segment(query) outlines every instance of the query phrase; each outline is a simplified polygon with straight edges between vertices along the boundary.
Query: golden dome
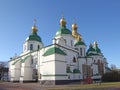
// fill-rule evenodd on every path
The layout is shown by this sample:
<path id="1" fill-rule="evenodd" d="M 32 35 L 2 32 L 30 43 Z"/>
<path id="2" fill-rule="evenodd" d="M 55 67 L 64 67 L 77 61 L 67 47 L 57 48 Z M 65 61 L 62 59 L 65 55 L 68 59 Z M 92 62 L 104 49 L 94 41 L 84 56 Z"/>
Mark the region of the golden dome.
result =
<path id="1" fill-rule="evenodd" d="M 32 32 L 37 32 L 37 28 L 35 24 L 33 27 L 32 25 Z"/>
<path id="2" fill-rule="evenodd" d="M 64 18 L 61 18 L 60 23 L 61 26 L 65 26 L 66 24 L 66 22 Z"/>
<path id="3" fill-rule="evenodd" d="M 96 47 L 98 45 L 96 40 L 95 42 L 94 40 L 94 47 Z"/>
<path id="4" fill-rule="evenodd" d="M 77 29 L 77 25 L 75 24 L 76 23 L 72 24 L 72 29 L 75 30 Z"/>

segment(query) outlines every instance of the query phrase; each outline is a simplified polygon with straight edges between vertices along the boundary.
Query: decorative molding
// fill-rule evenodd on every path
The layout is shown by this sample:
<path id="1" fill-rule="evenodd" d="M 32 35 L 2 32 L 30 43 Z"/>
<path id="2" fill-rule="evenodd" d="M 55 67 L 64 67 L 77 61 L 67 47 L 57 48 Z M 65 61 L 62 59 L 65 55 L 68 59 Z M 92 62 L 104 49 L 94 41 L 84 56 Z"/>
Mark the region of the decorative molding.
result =
<path id="1" fill-rule="evenodd" d="M 46 75 L 41 75 L 45 77 L 56 76 L 69 76 L 66 74 L 48 74 Z"/>
<path id="2" fill-rule="evenodd" d="M 58 62 L 62 62 L 66 63 L 66 61 L 56 60 L 47 60 L 49 61 L 44 61 L 41 63 L 53 62 L 53 61 Z"/>

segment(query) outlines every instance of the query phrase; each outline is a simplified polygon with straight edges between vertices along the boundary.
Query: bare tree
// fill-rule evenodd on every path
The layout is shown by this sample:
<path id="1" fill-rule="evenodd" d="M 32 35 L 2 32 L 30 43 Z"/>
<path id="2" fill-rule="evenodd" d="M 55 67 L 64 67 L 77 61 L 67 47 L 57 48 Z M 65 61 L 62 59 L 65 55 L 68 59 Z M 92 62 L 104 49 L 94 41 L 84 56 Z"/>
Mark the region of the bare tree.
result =
<path id="1" fill-rule="evenodd" d="M 0 80 L 6 80 L 8 77 L 8 67 L 6 66 L 8 66 L 7 63 L 8 62 L 0 62 Z"/>
<path id="2" fill-rule="evenodd" d="M 111 67 L 111 71 L 112 70 L 118 69 L 117 68 L 115 64 L 111 64 L 110 69 Z"/>

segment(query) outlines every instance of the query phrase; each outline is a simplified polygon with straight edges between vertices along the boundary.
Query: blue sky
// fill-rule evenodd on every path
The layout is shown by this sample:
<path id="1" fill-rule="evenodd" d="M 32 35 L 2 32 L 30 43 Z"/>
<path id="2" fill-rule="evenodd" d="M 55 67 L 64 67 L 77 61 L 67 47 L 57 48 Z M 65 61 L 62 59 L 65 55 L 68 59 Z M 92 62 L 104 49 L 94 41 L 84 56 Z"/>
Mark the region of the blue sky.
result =
<path id="1" fill-rule="evenodd" d="M 119 59 L 120 43 L 120 39 L 119 41 L 120 35 L 120 1 L 118 0 L 0 0 L 0 52 L 0 61 L 8 61 L 10 57 L 11 57 L 15 55 L 16 52 L 18 56 L 22 51 L 22 46 L 26 38 L 31 32 L 31 28 L 33 24 L 33 20 L 35 19 L 37 20 L 36 24 L 39 30 L 38 33 L 41 37 L 44 44 L 44 45 L 48 45 L 52 43 L 52 39 L 55 35 L 55 34 L 59 27 L 59 21 L 61 17 L 62 12 L 64 12 L 64 16 L 67 22 L 67 26 L 71 31 L 71 26 L 75 18 L 75 21 L 78 26 L 78 31 L 82 36 L 83 39 L 88 46 L 87 48 L 89 47 L 89 43 L 92 42 L 92 44 L 95 40 L 97 41 L 102 52 L 107 59 L 110 66 L 110 64 L 114 64 L 118 67 L 120 67 Z"/>

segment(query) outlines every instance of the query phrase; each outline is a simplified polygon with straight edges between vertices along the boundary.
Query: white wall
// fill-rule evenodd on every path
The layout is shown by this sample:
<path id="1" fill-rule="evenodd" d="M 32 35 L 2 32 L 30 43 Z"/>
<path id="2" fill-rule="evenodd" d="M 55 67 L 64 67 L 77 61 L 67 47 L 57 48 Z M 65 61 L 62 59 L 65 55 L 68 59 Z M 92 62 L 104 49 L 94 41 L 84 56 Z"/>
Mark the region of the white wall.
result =
<path id="1" fill-rule="evenodd" d="M 23 45 L 23 53 L 28 52 L 26 51 L 30 51 L 30 45 L 33 44 L 33 51 L 38 50 L 38 44 L 40 49 L 41 48 L 43 47 L 43 44 L 37 41 L 31 41 L 33 40 L 29 41 L 26 41 Z"/>
<path id="2" fill-rule="evenodd" d="M 92 67 L 93 71 L 93 75 L 98 74 L 98 65 L 94 64 L 93 65 Z"/>
<path id="3" fill-rule="evenodd" d="M 32 57 L 30 56 L 24 61 L 26 62 L 22 63 L 21 72 L 21 76 L 23 76 L 23 80 L 32 80 L 33 71 L 32 67 L 31 62 Z M 23 58 L 25 58 L 24 56 Z"/>
<path id="4" fill-rule="evenodd" d="M 21 60 L 19 60 L 20 58 L 17 59 L 13 59 L 12 61 L 9 62 L 9 76 L 11 81 L 11 77 L 13 81 L 19 81 L 19 77 L 20 77 L 20 70 L 22 69 L 20 67 L 21 66 L 21 62 L 20 62 Z M 18 61 L 17 63 L 16 61 Z M 18 60 L 19 60 L 19 61 Z M 15 62 L 16 62 L 16 63 Z M 14 63 L 15 63 L 15 64 Z"/>
<path id="5" fill-rule="evenodd" d="M 63 34 L 55 37 L 56 40 L 57 41 L 53 40 L 53 44 L 56 42 L 56 44 L 58 44 L 64 46 L 70 47 L 73 48 L 74 46 L 74 39 L 72 35 L 68 34 Z M 65 44 L 65 42 L 66 42 L 66 43 Z"/>

